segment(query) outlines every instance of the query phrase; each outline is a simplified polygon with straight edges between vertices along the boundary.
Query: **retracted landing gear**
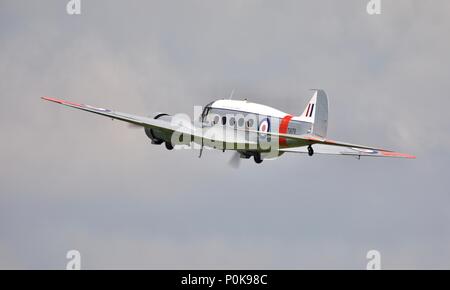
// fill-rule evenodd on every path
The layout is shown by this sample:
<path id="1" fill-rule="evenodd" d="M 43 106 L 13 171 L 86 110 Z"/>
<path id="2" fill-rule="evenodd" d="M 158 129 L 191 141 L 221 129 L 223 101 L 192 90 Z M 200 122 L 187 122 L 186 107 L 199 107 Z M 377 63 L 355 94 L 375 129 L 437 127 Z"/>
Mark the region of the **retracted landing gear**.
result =
<path id="1" fill-rule="evenodd" d="M 314 152 L 314 151 L 311 145 L 309 145 L 307 149 L 308 149 L 308 154 L 309 156 L 313 156 Z"/>
<path id="2" fill-rule="evenodd" d="M 165 147 L 169 150 L 170 150 L 174 149 L 173 145 L 171 143 L 166 141 L 165 143 Z"/>
<path id="3" fill-rule="evenodd" d="M 259 164 L 262 163 L 263 159 L 261 158 L 261 154 L 259 153 L 255 153 L 254 155 L 254 159 L 255 163 Z"/>

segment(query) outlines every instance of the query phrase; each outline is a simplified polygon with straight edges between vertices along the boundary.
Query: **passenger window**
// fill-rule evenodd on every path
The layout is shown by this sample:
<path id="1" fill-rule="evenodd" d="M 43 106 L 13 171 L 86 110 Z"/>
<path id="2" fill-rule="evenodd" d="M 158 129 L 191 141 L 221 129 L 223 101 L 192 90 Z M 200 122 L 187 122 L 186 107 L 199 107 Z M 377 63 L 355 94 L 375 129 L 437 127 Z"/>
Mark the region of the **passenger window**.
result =
<path id="1" fill-rule="evenodd" d="M 250 128 L 253 126 L 253 119 L 251 119 L 247 121 L 247 127 Z"/>
<path id="2" fill-rule="evenodd" d="M 244 119 L 242 118 L 241 117 L 238 121 L 238 123 L 239 127 L 243 127 L 244 123 Z"/>
<path id="3" fill-rule="evenodd" d="M 213 122 L 213 124 L 218 124 L 220 119 L 220 117 L 219 116 L 215 116 Z"/>
<path id="4" fill-rule="evenodd" d="M 226 120 L 227 120 L 226 116 L 223 116 L 222 119 L 222 125 L 226 125 Z"/>
<path id="5" fill-rule="evenodd" d="M 231 117 L 229 121 L 230 126 L 235 126 L 235 122 L 236 124 L 235 119 L 234 117 L 233 117 Z"/>

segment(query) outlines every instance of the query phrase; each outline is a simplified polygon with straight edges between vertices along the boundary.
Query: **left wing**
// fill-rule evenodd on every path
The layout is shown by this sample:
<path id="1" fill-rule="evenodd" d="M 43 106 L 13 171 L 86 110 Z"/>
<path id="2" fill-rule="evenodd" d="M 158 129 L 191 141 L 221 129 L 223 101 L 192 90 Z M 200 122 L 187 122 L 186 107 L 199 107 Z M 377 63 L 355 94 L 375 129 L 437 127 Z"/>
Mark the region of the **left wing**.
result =
<path id="1" fill-rule="evenodd" d="M 198 128 L 190 123 L 176 121 L 172 122 L 146 117 L 139 116 L 115 111 L 112 110 L 85 104 L 81 104 L 59 99 L 48 97 L 42 97 L 42 99 L 73 108 L 119 120 L 140 126 L 154 129 L 161 130 L 170 135 L 176 133 L 177 137 L 183 135 L 183 140 L 186 136 L 187 140 L 197 141 L 203 139 L 206 146 L 220 146 L 217 144 L 226 144 L 230 149 L 233 144 L 248 145 L 254 145 L 257 143 L 249 141 L 244 138 L 230 134 L 226 135 L 222 134 L 221 130 L 209 130 L 202 128 Z"/>
<path id="2" fill-rule="evenodd" d="M 166 130 L 173 132 L 177 129 L 176 127 L 167 122 L 156 119 L 123 113 L 99 107 L 92 106 L 84 104 L 75 103 L 68 101 L 47 97 L 42 97 L 42 99 L 64 105 L 70 107 L 93 113 L 104 116 L 134 124 L 140 126 Z"/>

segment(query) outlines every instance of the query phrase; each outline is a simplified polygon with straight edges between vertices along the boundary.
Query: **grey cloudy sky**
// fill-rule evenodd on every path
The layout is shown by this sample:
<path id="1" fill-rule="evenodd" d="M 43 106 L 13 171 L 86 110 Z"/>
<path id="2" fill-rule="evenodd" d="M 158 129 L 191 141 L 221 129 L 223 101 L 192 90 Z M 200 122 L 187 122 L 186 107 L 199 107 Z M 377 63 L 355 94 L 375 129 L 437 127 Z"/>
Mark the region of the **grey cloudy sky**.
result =
<path id="1" fill-rule="evenodd" d="M 367 250 L 374 249 L 381 251 L 383 268 L 450 268 L 450 181 L 447 174 L 450 157 L 450 121 L 448 116 L 450 83 L 450 2 L 445 0 L 424 1 L 414 0 L 382 1 L 382 15 L 370 16 L 366 13 L 367 0 L 273 1 L 119 1 L 82 0 L 82 15 L 70 16 L 65 13 L 66 1 L 1 0 L 0 5 L 0 268 L 65 268 L 67 250 L 77 249 L 82 253 L 82 268 L 288 268 L 365 268 Z M 155 112 L 192 112 L 192 106 L 227 96 L 234 87 L 235 96 L 270 105 L 295 115 L 302 112 L 313 88 L 325 88 L 330 100 L 330 137 L 338 140 L 385 147 L 417 155 L 417 160 L 363 159 L 323 156 L 286 156 L 259 165 L 244 161 L 238 171 L 226 165 L 231 154 L 208 150 L 200 160 L 197 152 L 186 150 L 169 152 L 163 147 L 152 146 L 142 131 L 129 129 L 125 124 L 44 102 L 39 97 L 47 95 L 143 115 Z"/>

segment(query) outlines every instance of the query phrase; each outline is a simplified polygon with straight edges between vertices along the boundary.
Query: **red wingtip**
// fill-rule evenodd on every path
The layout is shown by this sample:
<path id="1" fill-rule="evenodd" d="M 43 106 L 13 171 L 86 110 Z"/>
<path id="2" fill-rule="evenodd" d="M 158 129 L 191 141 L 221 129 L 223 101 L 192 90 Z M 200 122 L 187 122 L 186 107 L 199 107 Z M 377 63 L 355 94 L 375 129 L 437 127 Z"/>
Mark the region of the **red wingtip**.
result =
<path id="1" fill-rule="evenodd" d="M 42 99 L 53 102 L 65 105 L 73 106 L 78 107 L 83 107 L 83 105 L 76 103 L 75 103 L 68 101 L 63 100 L 49 97 L 45 96 L 40 98 L 42 98 Z"/>
<path id="2" fill-rule="evenodd" d="M 384 155 L 382 156 L 393 157 L 398 157 L 412 159 L 416 159 L 416 156 L 411 155 L 402 153 L 395 152 L 383 151 L 381 152 Z"/>
<path id="3" fill-rule="evenodd" d="M 41 99 L 54 102 L 62 104 L 64 101 L 57 99 L 46 96 L 42 96 L 44 97 L 41 97 Z"/>

